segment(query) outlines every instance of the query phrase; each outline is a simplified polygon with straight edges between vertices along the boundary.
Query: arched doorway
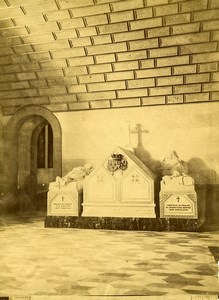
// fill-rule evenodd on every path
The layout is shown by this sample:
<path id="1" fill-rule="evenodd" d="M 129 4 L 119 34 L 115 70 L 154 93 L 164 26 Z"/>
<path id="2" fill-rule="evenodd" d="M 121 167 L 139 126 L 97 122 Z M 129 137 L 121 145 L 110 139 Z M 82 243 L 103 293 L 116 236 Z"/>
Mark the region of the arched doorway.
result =
<path id="1" fill-rule="evenodd" d="M 4 181 L 5 192 L 13 195 L 13 199 L 16 209 L 24 210 L 35 209 L 34 202 L 36 203 L 36 196 L 40 189 L 46 188 L 49 182 L 55 180 L 56 176 L 61 176 L 62 163 L 61 150 L 61 128 L 59 122 L 52 112 L 45 108 L 33 105 L 29 105 L 21 108 L 14 114 L 8 122 L 4 132 L 5 142 L 4 165 L 5 183 Z M 44 164 L 42 163 L 44 158 Z"/>

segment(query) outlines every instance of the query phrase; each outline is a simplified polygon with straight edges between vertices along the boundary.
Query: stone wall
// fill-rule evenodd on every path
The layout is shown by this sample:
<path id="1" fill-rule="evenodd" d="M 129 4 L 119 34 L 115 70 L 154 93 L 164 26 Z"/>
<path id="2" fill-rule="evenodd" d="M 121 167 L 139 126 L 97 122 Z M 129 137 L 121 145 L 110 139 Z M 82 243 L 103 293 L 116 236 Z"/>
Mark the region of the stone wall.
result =
<path id="1" fill-rule="evenodd" d="M 112 0 L 6 0 L 0 2 L 0 101 L 5 115 L 10 115 L 19 107 L 26 104 L 38 104 L 48 108 L 52 111 L 87 110 L 92 109 L 155 105 L 169 105 L 175 103 L 182 103 L 212 101 L 217 101 L 219 97 L 218 69 L 219 9 L 219 0 L 126 0 L 122 1 Z"/>

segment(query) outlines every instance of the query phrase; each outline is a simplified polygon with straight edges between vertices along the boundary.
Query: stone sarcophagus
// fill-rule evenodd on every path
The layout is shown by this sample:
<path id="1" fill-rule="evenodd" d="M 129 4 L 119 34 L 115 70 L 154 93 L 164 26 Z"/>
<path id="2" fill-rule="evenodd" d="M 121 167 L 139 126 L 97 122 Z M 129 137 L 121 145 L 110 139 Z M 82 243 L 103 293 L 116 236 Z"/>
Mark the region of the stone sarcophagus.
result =
<path id="1" fill-rule="evenodd" d="M 83 187 L 83 182 L 85 177 L 91 173 L 93 167 L 88 163 L 83 166 L 74 168 L 67 174 L 63 178 L 57 176 L 55 182 L 51 182 L 49 186 L 49 190 L 47 196 L 47 216 L 80 216 L 82 209 Z"/>
<path id="2" fill-rule="evenodd" d="M 168 156 L 164 159 L 162 163 L 163 169 L 163 177 L 161 183 L 161 190 L 159 194 L 160 202 L 160 218 L 169 218 L 192 219 L 198 219 L 197 200 L 197 195 L 195 191 L 194 179 L 187 175 L 187 167 L 185 163 L 180 160 L 176 152 L 174 151 Z"/>
<path id="3" fill-rule="evenodd" d="M 154 187 L 154 183 L 155 175 L 130 151 L 119 147 L 113 151 L 113 153 L 86 178 L 84 182 L 83 212 L 82 216 L 105 217 L 125 217 L 148 218 L 155 218 Z"/>
<path id="4" fill-rule="evenodd" d="M 49 190 L 47 196 L 47 215 L 50 216 L 79 216 L 81 211 L 82 193 L 82 188 L 78 182 L 72 182 L 65 186 L 64 186 L 60 188 L 52 184 L 50 184 Z"/>

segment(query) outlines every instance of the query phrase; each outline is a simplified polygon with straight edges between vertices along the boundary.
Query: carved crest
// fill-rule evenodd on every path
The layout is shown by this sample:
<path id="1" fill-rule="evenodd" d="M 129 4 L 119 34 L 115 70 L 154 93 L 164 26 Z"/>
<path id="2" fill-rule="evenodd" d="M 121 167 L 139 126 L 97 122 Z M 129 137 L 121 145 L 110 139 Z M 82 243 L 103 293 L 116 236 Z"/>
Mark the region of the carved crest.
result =
<path id="1" fill-rule="evenodd" d="M 126 170 L 128 166 L 128 162 L 125 157 L 121 154 L 116 154 L 114 153 L 110 156 L 112 157 L 108 159 L 107 167 L 109 171 L 113 174 L 114 174 L 114 172 L 120 169 L 120 170 L 124 171 Z"/>

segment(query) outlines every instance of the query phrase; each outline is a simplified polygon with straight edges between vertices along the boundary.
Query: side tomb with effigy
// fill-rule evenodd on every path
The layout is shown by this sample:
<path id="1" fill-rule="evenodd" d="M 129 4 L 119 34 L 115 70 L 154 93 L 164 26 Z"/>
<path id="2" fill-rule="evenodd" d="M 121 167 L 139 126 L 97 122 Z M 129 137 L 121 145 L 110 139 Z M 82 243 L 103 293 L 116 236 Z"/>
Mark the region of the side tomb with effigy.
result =
<path id="1" fill-rule="evenodd" d="M 161 218 L 174 218 L 193 219 L 197 219 L 198 215 L 197 208 L 197 195 L 195 191 L 194 182 L 193 178 L 188 175 L 187 167 L 185 163 L 181 162 L 176 152 L 174 151 L 164 159 L 162 163 L 163 175 L 164 175 L 161 182 L 160 199 L 160 214 Z"/>
<path id="2" fill-rule="evenodd" d="M 58 176 L 57 177 L 55 182 L 50 183 L 48 192 L 47 197 L 47 216 L 80 216 L 82 212 L 83 192 L 83 181 L 85 176 L 89 175 L 93 168 L 90 164 L 87 164 L 82 167 L 78 167 L 74 168 L 67 174 L 62 178 Z"/>

